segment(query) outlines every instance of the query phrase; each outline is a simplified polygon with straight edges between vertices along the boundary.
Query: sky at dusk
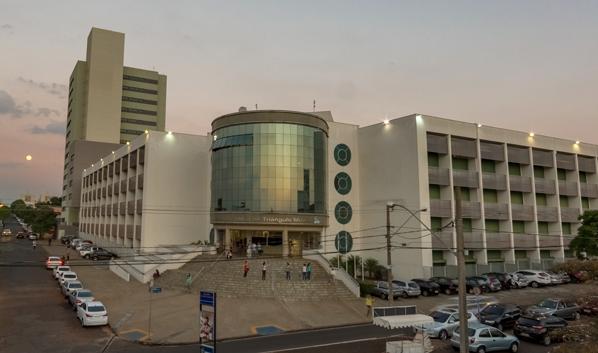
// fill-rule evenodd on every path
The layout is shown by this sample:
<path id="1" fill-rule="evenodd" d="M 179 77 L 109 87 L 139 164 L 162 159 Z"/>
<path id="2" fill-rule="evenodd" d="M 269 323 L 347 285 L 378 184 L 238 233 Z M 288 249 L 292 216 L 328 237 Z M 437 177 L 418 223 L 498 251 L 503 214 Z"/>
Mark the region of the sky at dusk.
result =
<path id="1" fill-rule="evenodd" d="M 125 33 L 125 65 L 156 70 L 168 76 L 166 128 L 177 132 L 205 134 L 214 118 L 236 110 L 240 106 L 310 111 L 315 98 L 318 110 L 332 110 L 335 120 L 363 125 L 414 113 L 425 114 L 598 143 L 598 1 L 178 1 L 73 1 L 43 2 L 0 0 L 0 201 L 11 201 L 26 193 L 61 195 L 68 79 L 76 61 L 85 59 L 87 34 L 93 26 Z M 24 160 L 27 154 L 34 156 L 31 161 Z"/>

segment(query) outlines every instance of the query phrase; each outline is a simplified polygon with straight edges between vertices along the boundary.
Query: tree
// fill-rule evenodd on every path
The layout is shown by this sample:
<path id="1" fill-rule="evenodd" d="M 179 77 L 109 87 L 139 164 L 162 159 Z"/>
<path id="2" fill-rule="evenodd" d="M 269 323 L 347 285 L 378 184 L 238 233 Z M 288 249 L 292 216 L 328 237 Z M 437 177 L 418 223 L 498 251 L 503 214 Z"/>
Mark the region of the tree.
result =
<path id="1" fill-rule="evenodd" d="M 56 226 L 56 216 L 51 208 L 47 206 L 43 206 L 33 210 L 34 216 L 32 224 L 32 230 L 37 233 L 43 234 L 49 231 Z"/>
<path id="2" fill-rule="evenodd" d="M 53 206 L 61 206 L 62 202 L 62 198 L 61 197 L 53 196 L 55 197 L 51 197 L 50 200 L 49 204 Z"/>
<path id="3" fill-rule="evenodd" d="M 380 266 L 378 260 L 371 258 L 367 258 L 364 263 L 364 268 L 367 273 L 368 273 L 368 277 L 372 278 Z"/>
<path id="4" fill-rule="evenodd" d="M 581 226 L 578 229 L 578 234 L 571 242 L 569 247 L 578 253 L 582 252 L 586 252 L 588 256 L 593 256 L 598 255 L 598 210 L 587 210 L 579 218 L 582 222 Z"/>
<path id="5" fill-rule="evenodd" d="M 14 201 L 13 201 L 10 206 L 13 211 L 20 208 L 25 208 L 26 206 L 25 202 L 23 200 L 19 199 Z"/>
<path id="6" fill-rule="evenodd" d="M 11 213 L 11 210 L 7 207 L 1 207 L 0 210 L 0 220 L 3 221 L 9 217 Z"/>

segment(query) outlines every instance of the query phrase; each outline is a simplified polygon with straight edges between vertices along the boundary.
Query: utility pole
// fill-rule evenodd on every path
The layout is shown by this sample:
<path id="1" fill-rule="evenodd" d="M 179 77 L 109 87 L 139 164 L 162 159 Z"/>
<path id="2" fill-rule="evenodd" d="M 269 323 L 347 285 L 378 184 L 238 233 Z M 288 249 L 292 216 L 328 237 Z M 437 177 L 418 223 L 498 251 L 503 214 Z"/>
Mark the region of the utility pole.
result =
<path id="1" fill-rule="evenodd" d="M 386 230 L 387 252 L 387 270 L 388 292 L 388 300 L 391 304 L 394 300 L 394 294 L 392 282 L 392 271 L 391 248 L 391 239 L 390 232 L 391 228 L 390 221 L 390 212 L 394 207 L 394 203 L 388 203 L 386 206 Z"/>
<path id="2" fill-rule="evenodd" d="M 467 311 L 466 294 L 466 286 L 465 279 L 466 275 L 465 266 L 464 241 L 462 213 L 462 201 L 461 188 L 459 186 L 454 187 L 455 203 L 455 219 L 457 242 L 457 254 L 458 276 L 458 284 L 459 320 L 460 353 L 469 353 L 468 345 L 469 341 L 468 332 Z"/>

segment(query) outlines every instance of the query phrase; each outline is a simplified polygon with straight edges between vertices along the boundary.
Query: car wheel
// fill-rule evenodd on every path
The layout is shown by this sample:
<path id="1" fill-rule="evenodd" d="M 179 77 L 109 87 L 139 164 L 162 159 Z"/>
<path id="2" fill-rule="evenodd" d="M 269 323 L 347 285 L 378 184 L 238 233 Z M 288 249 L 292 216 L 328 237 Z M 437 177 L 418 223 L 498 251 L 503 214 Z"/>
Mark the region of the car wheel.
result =
<path id="1" fill-rule="evenodd" d="M 482 346 L 478 348 L 477 353 L 486 353 L 486 348 L 483 346 Z"/>
<path id="2" fill-rule="evenodd" d="M 81 318 L 79 318 L 80 322 L 82 327 L 85 327 L 84 320 Z"/>
<path id="3" fill-rule="evenodd" d="M 388 295 L 386 294 L 382 294 L 382 299 L 387 300 L 388 300 Z"/>
<path id="4" fill-rule="evenodd" d="M 515 342 L 513 343 L 512 343 L 510 347 L 510 351 L 513 353 L 517 353 L 518 351 L 518 344 L 519 343 Z"/>
<path id="5" fill-rule="evenodd" d="M 422 295 L 426 297 L 430 294 L 427 292 L 429 291 L 425 290 L 423 292 L 422 290 Z"/>
<path id="6" fill-rule="evenodd" d="M 451 292 L 450 288 L 446 288 L 448 289 L 445 289 L 444 293 L 447 295 L 451 295 L 452 294 L 452 290 Z"/>
<path id="7" fill-rule="evenodd" d="M 543 337 L 542 342 L 544 346 L 549 346 L 551 344 L 551 340 L 550 336 L 547 335 Z"/>
<path id="8" fill-rule="evenodd" d="M 98 257 L 93 257 L 93 261 L 97 261 L 98 259 Z"/>
<path id="9" fill-rule="evenodd" d="M 400 296 L 404 298 L 408 298 L 408 296 L 407 292 L 402 292 Z"/>
<path id="10" fill-rule="evenodd" d="M 539 286 L 539 284 L 537 282 L 533 281 L 534 282 L 530 282 L 532 283 L 530 284 L 532 288 L 538 288 Z"/>
<path id="11" fill-rule="evenodd" d="M 577 321 L 577 320 L 581 319 L 579 318 L 581 317 L 579 312 L 575 312 L 577 313 L 574 313 L 573 318 L 573 320 Z"/>
<path id="12" fill-rule="evenodd" d="M 445 341 L 449 338 L 448 336 L 448 332 L 445 330 L 443 330 L 439 332 L 439 339 L 443 341 Z"/>

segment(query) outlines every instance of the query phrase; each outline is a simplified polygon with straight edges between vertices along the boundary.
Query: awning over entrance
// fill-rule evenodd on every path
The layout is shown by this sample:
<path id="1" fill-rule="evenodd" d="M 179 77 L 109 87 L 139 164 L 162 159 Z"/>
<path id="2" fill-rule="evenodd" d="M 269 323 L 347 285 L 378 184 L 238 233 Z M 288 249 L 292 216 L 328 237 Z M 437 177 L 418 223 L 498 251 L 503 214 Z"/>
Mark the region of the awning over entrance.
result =
<path id="1" fill-rule="evenodd" d="M 433 318 L 427 315 L 419 314 L 412 314 L 410 315 L 404 315 L 382 316 L 375 317 L 373 320 L 373 324 L 387 329 L 391 329 L 411 327 L 420 327 L 433 324 L 434 321 Z"/>

